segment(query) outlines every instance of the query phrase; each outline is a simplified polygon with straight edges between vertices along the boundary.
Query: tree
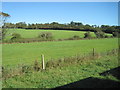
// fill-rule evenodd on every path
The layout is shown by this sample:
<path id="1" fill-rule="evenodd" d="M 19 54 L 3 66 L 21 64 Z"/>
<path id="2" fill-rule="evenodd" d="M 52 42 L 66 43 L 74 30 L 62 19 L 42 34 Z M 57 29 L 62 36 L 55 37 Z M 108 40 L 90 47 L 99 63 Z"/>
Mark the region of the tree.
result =
<path id="1" fill-rule="evenodd" d="M 16 23 L 16 28 L 22 28 L 23 29 L 27 27 L 27 24 L 24 22 L 18 22 L 20 23 Z"/>
<path id="2" fill-rule="evenodd" d="M 10 17 L 10 15 L 6 13 L 0 12 L 0 19 L 1 17 L 0 23 L 1 27 L 0 25 L 1 28 L 0 33 L 0 40 L 3 40 L 4 39 L 7 32 L 5 23 L 8 17 Z"/>

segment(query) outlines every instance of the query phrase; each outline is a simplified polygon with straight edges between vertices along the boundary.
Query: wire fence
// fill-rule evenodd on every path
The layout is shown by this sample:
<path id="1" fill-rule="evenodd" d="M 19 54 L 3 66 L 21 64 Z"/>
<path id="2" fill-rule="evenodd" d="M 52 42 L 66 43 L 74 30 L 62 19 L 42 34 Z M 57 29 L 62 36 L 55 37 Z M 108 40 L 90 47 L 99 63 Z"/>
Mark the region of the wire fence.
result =
<path id="1" fill-rule="evenodd" d="M 21 60 L 21 59 L 24 61 L 20 61 L 22 62 L 16 65 L 16 62 L 14 66 L 12 63 L 12 67 L 10 66 L 2 66 L 2 71 L 3 77 L 1 78 L 6 78 L 4 79 L 11 77 L 15 75 L 21 75 L 21 74 L 30 72 L 39 71 L 45 69 L 46 71 L 46 68 L 50 69 L 52 68 L 61 67 L 63 66 L 78 63 L 76 64 L 83 62 L 84 60 L 87 61 L 85 60 L 97 59 L 101 57 L 103 57 L 107 55 L 117 55 L 119 50 L 118 48 L 110 50 L 106 52 L 97 53 L 95 50 L 95 49 L 94 47 L 90 53 L 86 53 L 85 55 L 81 55 L 77 54 L 75 56 L 60 58 L 56 60 L 52 59 L 54 60 L 50 60 L 45 62 L 41 60 L 41 66 L 39 61 L 38 63 L 37 59 L 36 61 L 34 57 L 31 58 L 32 57 L 26 58 L 17 58 Z M 29 58 L 33 59 L 33 62 L 32 60 L 30 64 L 30 62 L 26 62 L 25 59 L 31 59 Z M 42 58 L 40 59 L 44 58 L 42 54 Z M 41 67 L 44 66 L 44 68 Z"/>
<path id="2" fill-rule="evenodd" d="M 28 56 L 30 57 L 26 57 L 20 58 L 22 57 L 18 58 L 20 57 L 16 58 L 18 57 L 14 58 L 16 57 L 12 58 L 8 58 L 4 57 L 2 58 L 3 60 L 2 59 L 3 63 L 2 62 L 3 66 L 5 66 L 3 65 L 10 67 L 8 66 L 12 66 L 12 67 L 16 65 L 16 64 L 20 65 L 18 64 L 29 64 L 29 65 L 36 60 L 37 60 L 41 61 L 42 59 L 41 60 L 41 55 L 37 56 L 33 56 L 35 57 Z M 92 48 L 91 51 L 90 51 L 87 53 L 76 54 L 72 56 L 71 55 L 70 57 L 79 56 L 93 55 L 93 56 L 97 53 L 98 53 L 102 56 L 106 55 L 110 53 L 111 53 L 112 50 L 112 53 L 116 52 L 116 49 L 118 52 L 118 48 L 110 50 L 108 50 L 104 52 L 97 52 L 95 48 Z M 48 61 L 54 59 L 56 59 L 52 57 L 50 58 L 48 58 L 50 59 L 46 61 Z M 63 57 L 60 58 L 65 58 L 70 56 L 63 56 Z M 6 62 L 10 64 L 6 65 L 5 64 Z M 14 62 L 13 63 L 13 64 L 10 63 Z M 46 56 L 46 55 L 45 54 L 45 56 Z M 58 59 L 59 59 L 59 58 L 58 57 Z M 41 63 L 41 62 L 40 61 L 40 63 Z"/>

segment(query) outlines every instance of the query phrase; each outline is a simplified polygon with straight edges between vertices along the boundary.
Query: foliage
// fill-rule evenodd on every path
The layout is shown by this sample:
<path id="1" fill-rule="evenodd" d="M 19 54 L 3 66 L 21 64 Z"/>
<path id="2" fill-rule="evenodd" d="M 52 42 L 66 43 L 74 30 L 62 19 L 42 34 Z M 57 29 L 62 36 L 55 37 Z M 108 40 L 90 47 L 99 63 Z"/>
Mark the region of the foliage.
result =
<path id="1" fill-rule="evenodd" d="M 8 28 L 14 28 L 29 29 L 46 29 L 61 30 L 65 30 L 80 31 L 89 31 L 96 32 L 100 30 L 101 31 L 107 33 L 111 33 L 117 31 L 118 33 L 119 29 L 119 26 L 115 26 L 103 25 L 99 26 L 95 25 L 91 25 L 87 24 L 85 25 L 80 22 L 76 22 L 72 21 L 69 23 L 65 24 L 61 24 L 57 22 L 48 23 L 42 24 L 37 23 L 35 24 L 27 24 L 24 22 L 19 22 L 15 24 L 11 23 L 8 23 L 6 24 Z"/>
<path id="2" fill-rule="evenodd" d="M 66 39 L 63 40 L 79 40 L 81 38 L 77 35 L 75 35 L 73 37 Z"/>
<path id="3" fill-rule="evenodd" d="M 76 35 L 75 36 L 74 34 L 73 39 L 77 40 L 75 39 L 80 39 L 80 37 Z"/>
<path id="4" fill-rule="evenodd" d="M 3 27 L 1 28 L 0 29 L 0 41 L 2 39 L 3 41 L 5 37 L 7 32 L 6 28 L 6 24 L 5 24 L 8 17 L 10 17 L 10 15 L 6 13 L 2 12 L 0 12 L 0 18 L 1 16 L 0 20 L 1 19 L 0 25 L 2 25 L 0 27 Z M 2 37 L 1 38 L 1 36 L 2 36 Z"/>
<path id="5" fill-rule="evenodd" d="M 99 32 L 95 32 L 97 38 L 105 38 L 105 33 L 101 31 L 97 31 Z"/>
<path id="6" fill-rule="evenodd" d="M 37 60 L 35 60 L 34 65 L 34 69 L 35 71 L 39 71 L 40 70 L 40 66 Z"/>
<path id="7" fill-rule="evenodd" d="M 91 38 L 91 36 L 90 32 L 86 32 L 84 35 L 84 38 Z"/>
<path id="8" fill-rule="evenodd" d="M 21 38 L 21 35 L 17 33 L 13 33 L 12 36 L 11 40 L 16 40 Z"/>
<path id="9" fill-rule="evenodd" d="M 118 37 L 118 34 L 120 33 L 116 32 L 111 33 L 113 34 L 113 37 Z"/>
<path id="10" fill-rule="evenodd" d="M 53 38 L 53 36 L 51 32 L 43 32 L 39 34 L 38 37 L 39 38 L 41 38 L 43 40 L 52 40 Z"/>

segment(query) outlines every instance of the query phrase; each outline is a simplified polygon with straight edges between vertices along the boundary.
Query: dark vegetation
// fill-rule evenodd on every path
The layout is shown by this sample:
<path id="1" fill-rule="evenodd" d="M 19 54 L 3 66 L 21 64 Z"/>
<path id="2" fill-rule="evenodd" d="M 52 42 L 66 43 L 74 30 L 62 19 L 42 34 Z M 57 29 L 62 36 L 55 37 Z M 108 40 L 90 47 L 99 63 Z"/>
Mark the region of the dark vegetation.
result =
<path id="1" fill-rule="evenodd" d="M 2 40 L 4 42 L 29 42 L 40 41 L 53 40 L 53 36 L 52 33 L 42 33 L 37 37 L 40 39 L 35 39 L 31 38 L 34 40 L 28 39 L 27 40 L 22 38 L 21 35 L 20 35 L 16 33 L 13 34 L 11 40 L 9 41 L 4 41 L 4 39 L 6 35 L 7 29 L 14 28 L 27 29 L 25 30 L 30 29 L 47 29 L 51 30 L 49 29 L 56 30 L 66 30 L 81 31 L 86 31 L 84 38 L 91 38 L 90 32 L 94 32 L 95 33 L 97 38 L 106 38 L 110 37 L 106 35 L 103 33 L 108 33 L 113 34 L 113 37 L 118 37 L 120 32 L 120 26 L 115 26 L 103 25 L 99 26 L 95 25 L 90 25 L 88 24 L 84 25 L 83 23 L 79 22 L 75 22 L 71 21 L 70 23 L 65 24 L 61 24 L 57 22 L 48 23 L 42 24 L 37 23 L 35 24 L 27 24 L 24 22 L 20 22 L 13 24 L 15 23 L 6 23 L 6 20 L 9 16 L 10 18 L 10 15 L 6 13 L 0 12 L 0 17 L 2 17 L 2 27 L 1 29 L 3 30 L 0 30 L 0 40 Z M 79 39 L 79 36 L 75 36 L 68 39 L 73 40 Z"/>
<path id="2" fill-rule="evenodd" d="M 22 38 L 20 34 L 18 33 L 13 33 L 11 36 L 10 40 L 3 40 L 3 43 L 17 43 L 15 42 L 20 43 L 26 43 L 35 42 L 50 41 L 57 41 L 72 40 L 76 40 L 89 39 L 104 38 L 110 38 L 117 37 L 116 34 L 112 36 L 105 35 L 105 33 L 103 32 L 95 32 L 96 37 L 92 37 L 91 33 L 89 32 L 91 31 L 89 31 L 85 33 L 83 38 L 81 38 L 77 35 L 74 35 L 73 37 L 62 39 L 55 40 L 53 34 L 50 32 L 42 32 L 38 34 L 38 37 L 34 38 Z"/>
<path id="3" fill-rule="evenodd" d="M 4 29 L 5 28 L 9 28 L 13 29 L 11 28 L 27 29 L 25 30 L 30 29 L 28 30 L 32 29 L 33 31 L 33 29 L 37 30 L 42 29 L 46 29 L 51 30 L 49 29 L 56 30 L 65 30 L 80 31 L 86 31 L 86 33 L 84 35 L 85 40 L 86 38 L 90 39 L 92 38 L 90 32 L 94 32 L 96 36 L 96 38 L 106 38 L 119 37 L 120 30 L 120 26 L 115 26 L 103 25 L 99 26 L 93 25 L 91 26 L 87 24 L 85 25 L 81 24 L 83 23 L 77 22 L 73 22 L 73 21 L 67 24 L 60 24 L 57 22 L 48 23 L 42 24 L 37 24 L 39 23 L 33 24 L 27 24 L 24 22 L 20 22 L 15 24 L 11 23 L 4 23 L 3 28 L 3 37 L 4 38 L 6 33 L 6 29 Z M 22 43 L 20 42 L 24 43 L 44 41 L 54 41 L 53 34 L 50 32 L 43 32 L 39 34 L 37 38 L 22 38 L 20 34 L 14 33 L 13 34 L 11 40 L 7 41 L 6 42 L 3 38 L 3 41 L 3 42 L 8 43 L 17 42 Z M 64 40 L 76 40 L 81 39 L 80 37 L 75 35 L 76 36 L 71 37 L 67 39 L 59 39 L 59 41 Z M 104 33 L 109 33 L 113 35 L 113 36 L 104 35 L 106 34 Z"/>
<path id="4" fill-rule="evenodd" d="M 5 23 L 6 23 L 6 20 L 9 16 L 10 18 L 10 15 L 6 13 L 2 12 L 0 12 L 0 20 L 1 18 L 0 25 L 1 25 L 0 28 L 0 40 L 3 40 L 5 37 L 7 30 L 6 31 L 7 27 Z M 1 26 L 2 26 L 2 27 L 1 28 Z"/>
<path id="5" fill-rule="evenodd" d="M 52 33 L 48 32 L 43 32 L 39 34 L 38 37 L 39 38 L 41 38 L 41 40 L 53 40 L 53 36 Z"/>
<path id="6" fill-rule="evenodd" d="M 95 25 L 91 25 L 87 24 L 85 25 L 80 22 L 75 22 L 71 21 L 70 23 L 65 24 L 61 24 L 57 22 L 48 23 L 42 24 L 37 23 L 35 24 L 27 24 L 24 22 L 14 23 L 16 24 L 10 23 L 5 23 L 6 28 L 12 28 L 27 29 L 47 29 L 51 30 L 49 29 L 56 30 L 66 30 L 81 31 L 87 31 L 96 32 L 101 31 L 107 33 L 111 33 L 111 34 L 115 32 L 116 33 L 120 32 L 119 29 L 120 31 L 120 26 L 115 26 L 103 25 L 99 26 Z"/>

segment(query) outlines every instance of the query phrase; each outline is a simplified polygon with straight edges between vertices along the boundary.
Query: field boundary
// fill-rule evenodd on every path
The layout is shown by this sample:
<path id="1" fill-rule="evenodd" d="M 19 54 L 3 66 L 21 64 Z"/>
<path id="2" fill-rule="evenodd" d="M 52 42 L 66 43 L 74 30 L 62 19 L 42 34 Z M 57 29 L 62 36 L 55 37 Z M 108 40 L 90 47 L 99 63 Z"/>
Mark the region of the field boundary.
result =
<path id="1" fill-rule="evenodd" d="M 22 41 L 18 42 L 20 41 L 14 42 L 10 42 L 8 43 L 4 42 L 0 43 L 1 44 L 13 44 L 26 43 L 30 43 L 43 42 L 49 42 L 62 41 L 67 41 L 80 40 L 86 40 L 99 39 L 107 39 L 112 38 L 114 37 L 110 37 L 108 38 L 86 38 L 74 39 L 67 39 L 61 40 L 63 39 L 56 40 L 52 40 L 40 41 L 39 40 L 37 41 L 38 40 L 32 41 Z"/>
<path id="2" fill-rule="evenodd" d="M 82 56 L 80 55 L 78 55 L 70 57 L 66 57 L 55 60 L 50 60 L 46 62 L 45 60 L 44 63 L 44 67 L 43 65 L 43 61 L 40 62 L 36 60 L 34 62 L 32 65 L 22 64 L 23 65 L 18 65 L 13 68 L 6 67 L 2 66 L 2 79 L 5 80 L 8 78 L 9 78 L 13 77 L 17 75 L 21 75 L 27 73 L 36 72 L 40 71 L 39 72 L 45 71 L 50 69 L 59 67 L 68 66 L 72 64 L 80 64 L 80 65 L 85 62 L 89 60 L 101 59 L 100 58 L 102 57 L 112 55 L 117 55 L 118 57 L 118 53 L 120 49 L 120 48 L 110 50 L 106 52 L 99 53 L 95 52 L 95 50 L 93 47 L 93 51 L 90 53 L 88 53 Z M 43 56 L 42 54 L 42 58 L 44 58 Z"/>

